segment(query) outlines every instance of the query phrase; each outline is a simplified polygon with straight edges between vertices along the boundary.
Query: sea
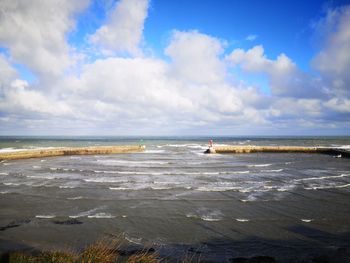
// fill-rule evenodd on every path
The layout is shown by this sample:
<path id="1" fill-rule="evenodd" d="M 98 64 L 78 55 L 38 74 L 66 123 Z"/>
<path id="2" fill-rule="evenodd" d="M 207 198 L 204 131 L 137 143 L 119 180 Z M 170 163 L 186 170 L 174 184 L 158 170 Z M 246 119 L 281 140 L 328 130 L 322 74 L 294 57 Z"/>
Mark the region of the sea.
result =
<path id="1" fill-rule="evenodd" d="M 214 145 L 266 145 L 325 146 L 350 150 L 350 137 L 142 137 L 0 137 L 0 152 L 17 151 L 23 149 L 51 148 L 64 146 L 145 145 L 146 151 L 139 153 L 52 157 L 21 160 L 0 161 L 0 255 L 12 250 L 25 250 L 80 249 L 96 241 L 108 238 L 121 240 L 125 251 L 153 251 L 163 260 L 178 262 L 185 256 L 198 261 L 215 262 L 247 262 L 242 260 L 255 257 L 270 260 L 265 262 L 350 262 L 350 159 L 325 154 L 291 153 L 209 154 L 204 154 L 210 138 L 214 140 Z"/>

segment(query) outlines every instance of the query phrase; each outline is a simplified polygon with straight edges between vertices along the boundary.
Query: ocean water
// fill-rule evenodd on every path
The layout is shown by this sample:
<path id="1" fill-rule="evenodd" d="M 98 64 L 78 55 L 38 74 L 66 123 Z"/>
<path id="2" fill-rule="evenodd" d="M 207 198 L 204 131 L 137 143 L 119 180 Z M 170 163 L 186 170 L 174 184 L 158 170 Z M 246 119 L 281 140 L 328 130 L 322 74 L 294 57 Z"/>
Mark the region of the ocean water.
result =
<path id="1" fill-rule="evenodd" d="M 152 247 L 161 255 L 175 260 L 185 254 L 194 254 L 211 261 L 232 261 L 236 258 L 262 255 L 274 257 L 279 262 L 306 262 L 317 256 L 328 257 L 329 262 L 347 262 L 350 258 L 350 159 L 320 154 L 288 153 L 268 153 L 209 155 L 203 153 L 207 147 L 208 138 L 202 137 L 175 138 L 77 137 L 1 137 L 0 142 L 0 151 L 67 146 L 118 145 L 123 144 L 146 144 L 146 151 L 142 153 L 107 155 L 69 156 L 9 161 L 1 161 L 0 166 L 0 252 L 16 249 L 33 248 L 40 249 L 79 248 L 104 237 L 114 237 L 123 240 L 127 247 Z M 329 146 L 349 149 L 350 137 L 288 138 L 281 137 L 255 138 L 214 138 L 214 144 Z"/>

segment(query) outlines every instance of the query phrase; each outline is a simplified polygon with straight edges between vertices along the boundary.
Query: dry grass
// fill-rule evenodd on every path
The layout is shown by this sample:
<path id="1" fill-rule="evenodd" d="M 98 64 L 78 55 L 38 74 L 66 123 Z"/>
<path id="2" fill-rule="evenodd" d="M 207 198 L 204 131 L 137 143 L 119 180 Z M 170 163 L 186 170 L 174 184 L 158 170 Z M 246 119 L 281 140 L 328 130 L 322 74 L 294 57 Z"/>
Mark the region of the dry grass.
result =
<path id="1" fill-rule="evenodd" d="M 14 252 L 10 253 L 8 262 L 11 263 L 111 263 L 115 262 L 130 263 L 158 263 L 160 262 L 155 255 L 148 251 L 136 254 L 126 257 L 120 257 L 118 250 L 122 244 L 117 240 L 109 240 L 105 239 L 94 243 L 88 246 L 80 253 L 75 252 L 71 251 L 51 251 L 43 252 L 37 255 L 34 255 L 22 252 Z"/>
<path id="2" fill-rule="evenodd" d="M 159 263 L 160 261 L 154 254 L 150 253 L 147 251 L 144 252 L 132 255 L 126 260 L 126 263 Z"/>

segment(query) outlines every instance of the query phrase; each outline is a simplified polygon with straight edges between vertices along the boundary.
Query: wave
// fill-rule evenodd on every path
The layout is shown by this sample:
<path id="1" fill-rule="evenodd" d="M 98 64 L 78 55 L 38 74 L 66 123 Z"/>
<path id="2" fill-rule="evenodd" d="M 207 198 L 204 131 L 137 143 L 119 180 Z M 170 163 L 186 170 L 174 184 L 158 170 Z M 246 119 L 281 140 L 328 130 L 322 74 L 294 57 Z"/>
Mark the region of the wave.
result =
<path id="1" fill-rule="evenodd" d="M 110 215 L 112 214 L 106 213 L 100 212 L 102 213 L 98 213 L 86 216 L 89 218 L 96 218 L 100 219 L 111 218 L 115 218 L 115 216 Z"/>
<path id="2" fill-rule="evenodd" d="M 86 182 L 105 183 L 126 183 L 129 181 L 116 178 L 112 178 L 102 177 L 100 178 L 96 178 L 86 179 L 82 179 Z"/>
<path id="3" fill-rule="evenodd" d="M 77 214 L 78 215 L 72 215 L 68 217 L 70 218 L 74 218 L 85 217 L 89 216 L 94 215 L 96 211 L 103 208 L 104 207 L 99 207 L 95 208 L 85 211 L 82 212 Z"/>
<path id="4" fill-rule="evenodd" d="M 52 177 L 52 175 L 47 176 L 39 175 L 40 176 L 36 175 L 26 175 L 25 177 L 29 178 L 38 179 L 46 179 L 50 180 L 57 179 L 56 177 Z"/>
<path id="5" fill-rule="evenodd" d="M 320 186 L 306 187 L 303 189 L 308 190 L 314 190 L 329 189 L 344 188 L 348 187 L 350 186 L 350 182 L 349 184 L 341 185 L 336 185 Z"/>
<path id="6" fill-rule="evenodd" d="M 32 168 L 37 169 L 41 169 L 41 166 L 33 165 Z"/>
<path id="7" fill-rule="evenodd" d="M 228 172 L 228 174 L 247 174 L 251 172 L 247 170 L 245 171 L 238 171 Z"/>
<path id="8" fill-rule="evenodd" d="M 18 183 L 6 182 L 2 183 L 7 186 L 19 186 L 22 184 Z"/>
<path id="9" fill-rule="evenodd" d="M 85 198 L 81 196 L 75 196 L 77 197 L 72 197 L 66 198 L 69 200 L 79 200 Z"/>
<path id="10" fill-rule="evenodd" d="M 5 175 L 6 176 L 10 174 L 5 172 L 4 172 L 0 172 L 0 175 Z"/>
<path id="11" fill-rule="evenodd" d="M 303 222 L 304 222 L 308 223 L 313 221 L 313 219 L 299 219 Z"/>
<path id="12" fill-rule="evenodd" d="M 285 169 L 278 169 L 272 170 L 274 169 L 270 170 L 261 170 L 261 172 L 281 172 Z"/>
<path id="13" fill-rule="evenodd" d="M 136 245 L 141 245 L 142 243 L 142 238 L 138 238 L 130 237 L 129 236 L 125 234 L 124 237 L 124 239 L 131 243 L 138 244 Z"/>
<path id="14" fill-rule="evenodd" d="M 64 189 L 73 189 L 78 187 L 76 186 L 62 185 L 61 185 L 60 184 L 59 188 Z"/>
<path id="15" fill-rule="evenodd" d="M 222 186 L 206 186 L 208 187 L 202 186 L 204 187 L 199 187 L 194 189 L 194 190 L 204 192 L 219 192 L 232 191 L 236 191 L 241 189 L 241 187 L 232 187 L 226 186 L 228 187 Z"/>
<path id="16" fill-rule="evenodd" d="M 0 194 L 7 194 L 11 192 L 8 191 L 0 191 Z"/>
<path id="17" fill-rule="evenodd" d="M 234 219 L 239 222 L 249 222 L 250 220 L 249 219 L 239 218 Z"/>
<path id="18" fill-rule="evenodd" d="M 180 188 L 187 189 L 191 189 L 187 187 L 171 186 L 163 186 L 149 185 L 145 185 L 147 186 L 129 187 L 109 187 L 110 190 L 121 191 L 131 191 L 148 190 L 167 190 Z"/>
<path id="19" fill-rule="evenodd" d="M 7 147 L 9 148 L 2 148 L 0 149 L 0 153 L 15 152 L 20 151 L 23 149 L 18 149 L 11 147 Z"/>
<path id="20" fill-rule="evenodd" d="M 132 190 L 136 190 L 136 189 L 128 187 L 109 187 L 110 190 L 116 190 L 123 191 Z"/>
<path id="21" fill-rule="evenodd" d="M 142 165 L 140 166 L 147 165 L 162 165 L 169 164 L 169 162 L 163 161 L 136 161 L 118 160 L 110 160 L 98 159 L 97 162 L 102 164 L 103 165 L 112 165 L 117 164 L 131 166 L 135 166 Z"/>
<path id="22" fill-rule="evenodd" d="M 303 181 L 316 180 L 331 179 L 336 178 L 340 178 L 350 176 L 350 174 L 340 174 L 342 175 L 334 176 L 327 176 L 317 177 L 313 177 L 298 179 L 293 180 L 295 181 Z"/>
<path id="23" fill-rule="evenodd" d="M 42 219 L 49 219 L 57 217 L 54 215 L 37 215 L 34 217 Z"/>
<path id="24" fill-rule="evenodd" d="M 203 216 L 199 218 L 203 219 L 201 220 L 213 222 L 220 221 L 223 219 L 219 218 L 215 218 L 208 216 Z"/>
<path id="25" fill-rule="evenodd" d="M 254 164 L 250 165 L 246 165 L 249 167 L 267 167 L 273 165 L 271 164 Z"/>

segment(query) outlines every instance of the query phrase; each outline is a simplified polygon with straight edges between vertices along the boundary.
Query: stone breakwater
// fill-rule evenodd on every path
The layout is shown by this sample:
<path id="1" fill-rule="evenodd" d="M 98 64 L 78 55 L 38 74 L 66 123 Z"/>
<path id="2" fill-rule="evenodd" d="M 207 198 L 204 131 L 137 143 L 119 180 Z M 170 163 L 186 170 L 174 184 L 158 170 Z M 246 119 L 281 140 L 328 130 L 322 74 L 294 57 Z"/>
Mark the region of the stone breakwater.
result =
<path id="1" fill-rule="evenodd" d="M 249 145 L 245 146 L 237 145 L 233 145 L 231 146 L 217 146 L 209 147 L 204 153 L 217 153 L 221 154 L 230 153 L 257 153 L 261 152 L 274 153 L 320 153 L 333 155 L 341 157 L 350 157 L 350 152 L 341 149 L 325 147 L 316 147 L 294 146 L 253 146 Z"/>
<path id="2" fill-rule="evenodd" d="M 64 147 L 45 149 L 37 149 L 21 150 L 10 152 L 0 152 L 0 160 L 5 160 L 26 159 L 33 158 L 52 157 L 56 156 L 79 155 L 83 155 L 106 154 L 111 154 L 128 153 L 141 152 L 145 150 L 145 146 L 137 145 L 133 145 L 129 146 L 104 146 L 82 147 Z"/>

